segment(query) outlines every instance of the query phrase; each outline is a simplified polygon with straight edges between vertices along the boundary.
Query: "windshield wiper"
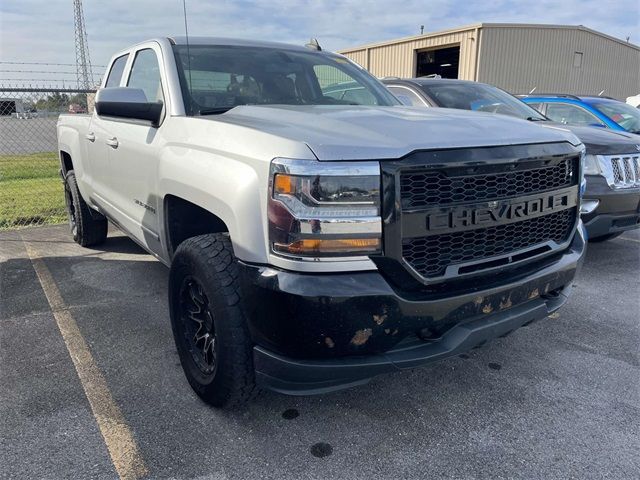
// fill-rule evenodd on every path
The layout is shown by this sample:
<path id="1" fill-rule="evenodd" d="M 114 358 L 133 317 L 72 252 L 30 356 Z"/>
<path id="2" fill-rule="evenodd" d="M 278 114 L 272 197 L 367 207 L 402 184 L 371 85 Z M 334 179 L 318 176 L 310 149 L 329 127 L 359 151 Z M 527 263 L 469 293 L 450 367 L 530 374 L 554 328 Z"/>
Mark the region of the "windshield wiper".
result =
<path id="1" fill-rule="evenodd" d="M 528 121 L 536 122 L 534 121 L 548 121 L 544 118 L 540 117 L 535 117 L 530 116 L 525 119 Z"/>
<path id="2" fill-rule="evenodd" d="M 236 107 L 238 105 L 233 105 L 235 106 L 216 107 L 208 108 L 199 110 L 198 114 L 201 115 L 205 115 L 222 114 Z"/>

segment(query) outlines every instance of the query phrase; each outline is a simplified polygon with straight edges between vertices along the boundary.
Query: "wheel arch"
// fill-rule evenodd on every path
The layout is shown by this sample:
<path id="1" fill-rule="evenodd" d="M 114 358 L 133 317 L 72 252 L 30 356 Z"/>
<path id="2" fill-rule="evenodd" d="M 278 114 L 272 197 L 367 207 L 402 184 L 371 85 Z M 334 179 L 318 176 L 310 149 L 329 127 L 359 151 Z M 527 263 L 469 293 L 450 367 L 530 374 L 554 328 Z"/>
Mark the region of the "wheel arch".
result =
<path id="1" fill-rule="evenodd" d="M 70 153 L 65 150 L 60 150 L 59 155 L 61 170 L 63 177 L 70 171 L 74 169 L 72 157 Z"/>
<path id="2" fill-rule="evenodd" d="M 266 263 L 267 257 L 262 216 L 260 212 L 259 196 L 254 192 L 246 192 L 238 191 L 237 196 L 212 195 L 211 191 L 203 191 L 192 185 L 174 185 L 162 198 L 163 231 L 162 236 L 166 246 L 167 258 L 171 259 L 180 243 L 189 238 L 207 233 L 229 233 L 236 258 L 249 262 Z"/>
<path id="3" fill-rule="evenodd" d="M 180 244 L 189 238 L 205 234 L 218 233 L 229 233 L 229 227 L 222 218 L 197 204 L 176 195 L 168 194 L 163 198 L 164 227 L 167 250 L 170 258 L 172 257 Z"/>

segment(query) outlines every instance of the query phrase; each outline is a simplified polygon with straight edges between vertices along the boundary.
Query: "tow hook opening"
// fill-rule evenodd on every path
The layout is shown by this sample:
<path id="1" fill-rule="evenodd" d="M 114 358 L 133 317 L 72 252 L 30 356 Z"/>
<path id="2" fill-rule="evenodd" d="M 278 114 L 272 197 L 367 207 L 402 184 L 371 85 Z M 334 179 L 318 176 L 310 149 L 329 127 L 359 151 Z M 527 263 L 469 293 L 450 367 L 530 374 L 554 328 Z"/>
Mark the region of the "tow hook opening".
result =
<path id="1" fill-rule="evenodd" d="M 427 327 L 420 330 L 416 333 L 420 340 L 433 343 L 433 342 L 437 342 L 441 340 L 445 332 L 446 331 L 439 331 L 433 328 Z"/>
<path id="2" fill-rule="evenodd" d="M 561 293 L 565 287 L 564 285 L 541 295 L 541 298 L 545 300 L 557 299 L 561 294 Z"/>

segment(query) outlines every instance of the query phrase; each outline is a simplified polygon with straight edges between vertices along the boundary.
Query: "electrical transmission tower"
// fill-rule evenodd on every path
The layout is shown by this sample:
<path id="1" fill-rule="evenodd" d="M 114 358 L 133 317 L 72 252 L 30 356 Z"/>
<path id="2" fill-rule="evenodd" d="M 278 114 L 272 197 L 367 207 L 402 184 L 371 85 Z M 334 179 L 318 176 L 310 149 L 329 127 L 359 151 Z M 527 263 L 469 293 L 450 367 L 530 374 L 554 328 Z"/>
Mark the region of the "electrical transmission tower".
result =
<path id="1" fill-rule="evenodd" d="M 83 10 L 82 0 L 73 0 L 74 14 L 75 37 L 76 65 L 77 86 L 81 89 L 90 89 L 94 88 L 94 82 L 89 52 L 88 43 Z"/>

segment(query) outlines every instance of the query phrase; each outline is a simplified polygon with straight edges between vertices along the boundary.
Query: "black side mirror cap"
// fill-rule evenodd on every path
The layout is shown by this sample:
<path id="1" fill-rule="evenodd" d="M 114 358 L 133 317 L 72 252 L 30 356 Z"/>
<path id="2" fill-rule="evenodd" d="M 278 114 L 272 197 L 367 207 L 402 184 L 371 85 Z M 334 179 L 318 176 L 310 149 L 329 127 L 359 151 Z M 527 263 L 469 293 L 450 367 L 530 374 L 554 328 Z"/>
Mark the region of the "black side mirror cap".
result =
<path id="1" fill-rule="evenodd" d="M 161 119 L 164 105 L 162 102 L 149 102 L 143 90 L 142 89 L 127 87 L 108 87 L 99 90 L 96 96 L 95 107 L 97 114 L 101 116 L 150 121 L 153 127 L 158 127 Z"/>

